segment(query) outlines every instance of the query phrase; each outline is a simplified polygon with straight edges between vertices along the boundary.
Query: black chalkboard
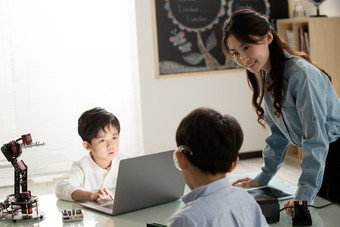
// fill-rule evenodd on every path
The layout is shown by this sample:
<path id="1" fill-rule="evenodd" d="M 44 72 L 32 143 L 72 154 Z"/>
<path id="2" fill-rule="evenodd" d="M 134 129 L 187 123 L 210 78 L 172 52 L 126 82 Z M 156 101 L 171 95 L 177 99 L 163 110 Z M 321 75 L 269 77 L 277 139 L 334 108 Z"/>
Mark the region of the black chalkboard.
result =
<path id="1" fill-rule="evenodd" d="M 157 76 L 190 74 L 200 72 L 204 72 L 220 70 L 234 69 L 241 68 L 232 61 L 225 58 L 221 48 L 221 42 L 222 34 L 221 27 L 224 21 L 236 10 L 246 8 L 250 8 L 267 15 L 275 25 L 275 19 L 282 18 L 288 18 L 288 2 L 284 0 L 200 0 L 153 0 L 155 26 L 156 56 Z"/>

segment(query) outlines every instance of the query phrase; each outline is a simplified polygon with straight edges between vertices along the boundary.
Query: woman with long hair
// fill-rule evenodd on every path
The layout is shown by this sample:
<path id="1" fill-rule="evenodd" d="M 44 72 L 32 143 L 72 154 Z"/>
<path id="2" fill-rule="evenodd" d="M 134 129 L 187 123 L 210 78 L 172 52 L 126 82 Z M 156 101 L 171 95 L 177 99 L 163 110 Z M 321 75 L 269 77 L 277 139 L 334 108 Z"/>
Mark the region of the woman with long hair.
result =
<path id="1" fill-rule="evenodd" d="M 223 26 L 223 33 L 222 46 L 224 54 L 246 69 L 248 83 L 253 93 L 252 104 L 258 117 L 258 122 L 263 126 L 268 125 L 271 134 L 265 139 L 266 145 L 262 151 L 264 160 L 262 171 L 254 179 L 246 177 L 233 182 L 234 185 L 247 186 L 254 186 L 267 185 L 271 179 L 283 164 L 290 143 L 302 148 L 303 157 L 301 163 L 302 173 L 299 179 L 298 186 L 294 199 L 287 202 L 285 206 L 293 206 L 295 200 L 311 202 L 317 194 L 322 197 L 334 202 L 340 202 L 340 195 L 339 190 L 340 182 L 340 101 L 332 85 L 330 76 L 323 70 L 312 63 L 308 55 L 303 52 L 294 51 L 289 45 L 278 36 L 266 17 L 252 10 L 246 9 L 234 12 L 225 22 Z M 287 214 L 291 209 L 286 209 Z"/>

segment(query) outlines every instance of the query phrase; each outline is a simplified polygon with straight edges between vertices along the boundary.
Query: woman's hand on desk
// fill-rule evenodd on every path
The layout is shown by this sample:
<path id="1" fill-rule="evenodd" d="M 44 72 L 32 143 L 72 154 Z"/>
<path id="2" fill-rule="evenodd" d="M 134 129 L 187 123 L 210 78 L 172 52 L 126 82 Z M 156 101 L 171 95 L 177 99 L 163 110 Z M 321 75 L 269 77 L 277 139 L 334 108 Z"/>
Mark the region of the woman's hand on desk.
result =
<path id="1" fill-rule="evenodd" d="M 254 187 L 260 186 L 253 178 L 245 177 L 246 178 L 242 178 L 235 181 L 230 184 L 233 186 L 238 186 L 242 187 L 251 186 L 256 186 Z"/>

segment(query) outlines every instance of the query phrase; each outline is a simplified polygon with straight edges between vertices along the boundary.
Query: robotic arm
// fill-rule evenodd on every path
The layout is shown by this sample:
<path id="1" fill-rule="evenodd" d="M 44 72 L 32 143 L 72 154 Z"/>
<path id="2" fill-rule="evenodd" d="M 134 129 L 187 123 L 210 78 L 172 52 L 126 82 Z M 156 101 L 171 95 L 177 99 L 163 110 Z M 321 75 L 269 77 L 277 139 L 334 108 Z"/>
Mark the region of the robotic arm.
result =
<path id="1" fill-rule="evenodd" d="M 16 140 L 14 140 L 8 143 L 3 145 L 1 148 L 1 150 L 5 156 L 8 161 L 11 162 L 20 156 L 22 152 L 22 148 L 29 148 L 37 146 L 43 146 L 46 144 L 44 143 L 37 142 L 33 143 L 32 140 L 30 133 L 25 135 L 22 135 L 22 137 Z M 19 141 L 22 140 L 22 141 L 21 145 L 18 141 Z"/>
<path id="2" fill-rule="evenodd" d="M 22 148 L 29 148 L 37 146 L 43 146 L 46 144 L 44 143 L 37 142 L 33 143 L 32 140 L 30 133 L 25 135 L 22 135 L 22 137 L 16 140 L 14 140 L 8 143 L 3 145 L 1 148 L 1 150 L 8 161 L 12 164 L 15 169 L 15 171 L 20 173 L 24 175 L 27 170 L 27 167 L 23 161 L 22 160 L 18 161 L 17 159 L 22 153 Z M 22 141 L 21 145 L 18 141 L 19 141 L 22 140 Z"/>
<path id="3" fill-rule="evenodd" d="M 37 203 L 37 199 L 31 197 L 31 192 L 27 188 L 27 167 L 23 160 L 16 160 L 22 153 L 22 147 L 23 149 L 39 146 L 44 146 L 45 143 L 36 142 L 32 143 L 32 139 L 30 134 L 25 134 L 27 135 L 22 135 L 22 137 L 16 140 L 10 141 L 9 143 L 5 144 L 0 148 L 2 152 L 6 158 L 11 163 L 14 168 L 14 178 L 15 183 L 14 194 L 13 193 L 14 198 L 12 204 L 21 205 L 23 213 L 28 213 L 26 214 L 32 213 L 31 205 L 33 202 Z M 20 191 L 20 184 L 22 189 L 20 193 Z M 19 143 L 20 140 L 23 143 Z"/>

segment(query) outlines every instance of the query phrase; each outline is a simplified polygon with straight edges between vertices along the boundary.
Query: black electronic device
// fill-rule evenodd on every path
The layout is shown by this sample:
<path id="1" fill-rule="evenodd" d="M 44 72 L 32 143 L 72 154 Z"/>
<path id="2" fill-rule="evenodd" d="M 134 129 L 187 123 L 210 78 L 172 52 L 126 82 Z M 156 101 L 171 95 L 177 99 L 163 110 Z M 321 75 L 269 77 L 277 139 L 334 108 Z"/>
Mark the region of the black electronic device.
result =
<path id="1" fill-rule="evenodd" d="M 279 206 L 278 199 L 267 195 L 265 194 L 258 194 L 253 196 L 261 208 L 262 212 L 265 217 L 268 224 L 274 223 L 279 221 L 280 217 L 280 210 Z"/>
<path id="2" fill-rule="evenodd" d="M 301 205 L 299 201 L 294 201 L 294 209 L 292 209 L 292 225 L 295 226 L 310 226 L 312 225 L 312 221 L 310 213 L 308 209 L 308 206 L 306 201 L 303 201 Z"/>
<path id="3" fill-rule="evenodd" d="M 263 195 L 261 194 L 267 195 L 274 198 L 278 198 L 276 199 L 280 201 L 283 200 L 291 199 L 293 198 L 293 194 L 285 192 L 277 188 L 272 187 L 267 185 L 268 186 L 264 186 L 253 188 L 247 189 L 247 192 L 253 195 L 253 196 L 258 195 Z"/>

